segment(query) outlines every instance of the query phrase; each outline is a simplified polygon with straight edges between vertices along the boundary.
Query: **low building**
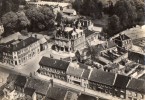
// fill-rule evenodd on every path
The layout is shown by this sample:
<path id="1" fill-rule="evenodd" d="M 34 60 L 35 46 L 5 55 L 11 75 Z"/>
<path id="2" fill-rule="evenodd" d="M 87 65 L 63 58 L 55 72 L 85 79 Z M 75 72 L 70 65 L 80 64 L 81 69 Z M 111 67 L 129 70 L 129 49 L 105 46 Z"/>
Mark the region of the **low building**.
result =
<path id="1" fill-rule="evenodd" d="M 40 46 L 40 50 L 42 51 L 47 49 L 48 47 L 48 43 L 46 39 L 47 38 L 42 37 L 44 38 L 42 38 L 39 40 Z"/>
<path id="2" fill-rule="evenodd" d="M 55 78 L 66 81 L 66 72 L 69 65 L 69 62 L 64 61 L 50 58 L 46 57 L 42 57 L 41 61 L 39 63 L 40 67 L 37 72 L 43 75 L 49 76 L 50 77 Z"/>
<path id="3" fill-rule="evenodd" d="M 24 92 L 24 88 L 27 81 L 27 78 L 24 76 L 22 76 L 18 75 L 14 83 L 15 89 L 15 90 L 20 92 Z"/>
<path id="4" fill-rule="evenodd" d="M 4 95 L 3 99 L 6 100 L 4 99 L 9 100 L 15 100 L 21 97 L 24 97 L 24 93 L 23 95 L 25 85 L 27 80 L 26 77 L 18 75 L 12 74 L 11 73 L 7 79 L 7 83 L 5 85 L 4 90 L 3 88 Z"/>
<path id="5" fill-rule="evenodd" d="M 86 41 L 91 45 L 92 45 L 91 42 L 96 40 L 97 38 L 98 40 L 98 36 L 99 32 L 98 34 L 97 32 L 86 29 L 85 31 L 84 29 L 84 32 L 86 37 Z"/>
<path id="6" fill-rule="evenodd" d="M 25 94 L 25 96 L 30 96 L 30 97 L 34 99 L 32 100 L 44 100 L 46 98 L 47 92 L 50 86 L 50 83 L 45 81 L 40 80 L 32 78 L 29 78 L 25 86 L 24 92 Z"/>
<path id="7" fill-rule="evenodd" d="M 63 28 L 58 30 L 55 36 L 55 41 L 54 46 L 53 46 L 56 51 L 59 51 L 72 52 L 82 49 L 86 46 L 85 43 L 86 45 L 85 40 L 85 35 L 83 30 L 82 29 L 78 29 L 69 27 L 65 27 L 63 30 Z"/>
<path id="8" fill-rule="evenodd" d="M 88 82 L 89 80 L 89 87 L 88 85 L 89 89 L 93 89 L 92 90 L 101 92 L 113 95 L 114 93 L 114 87 L 113 86 L 115 81 L 115 77 L 116 77 L 115 73 L 103 72 L 105 71 L 99 70 L 95 68 L 95 70 L 94 68 L 90 76 Z"/>
<path id="9" fill-rule="evenodd" d="M 128 54 L 128 59 L 134 62 L 138 63 L 142 65 L 145 65 L 145 53 L 142 53 L 133 51 L 129 51 Z"/>
<path id="10" fill-rule="evenodd" d="M 114 39 L 115 43 L 120 47 L 124 49 L 128 49 L 127 50 L 132 48 L 132 41 L 127 35 L 123 34 L 119 36 Z"/>
<path id="11" fill-rule="evenodd" d="M 50 87 L 47 93 L 47 95 L 46 100 L 77 100 L 78 97 L 76 93 L 71 91 L 66 88 L 58 86 L 52 86 L 54 87 Z"/>
<path id="12" fill-rule="evenodd" d="M 63 13 L 71 16 L 72 14 L 73 16 L 77 15 L 77 12 L 73 9 L 63 9 Z"/>
<path id="13" fill-rule="evenodd" d="M 125 99 L 126 97 L 126 86 L 128 85 L 130 78 L 130 77 L 122 75 L 120 75 L 118 74 L 115 81 L 114 86 L 114 96 L 116 96 L 122 99 Z"/>
<path id="14" fill-rule="evenodd" d="M 17 32 L 15 33 L 10 35 L 1 39 L 0 38 L 0 43 L 6 43 L 13 40 L 18 40 L 20 35 L 21 36 L 22 36 L 21 33 Z"/>
<path id="15" fill-rule="evenodd" d="M 112 63 L 114 64 L 109 64 L 104 66 L 104 71 L 109 72 L 116 73 L 123 74 L 125 70 L 125 66 L 121 65 L 117 63 Z"/>
<path id="16" fill-rule="evenodd" d="M 40 45 L 38 41 L 39 40 L 33 37 L 29 37 L 23 40 L 13 40 L 6 43 L 5 42 L 5 46 L 3 50 L 3 63 L 4 63 L 16 66 L 19 65 L 23 64 L 30 59 L 34 57 L 38 54 L 40 53 Z"/>
<path id="17" fill-rule="evenodd" d="M 145 81 L 144 80 L 134 79 L 135 78 L 131 79 L 131 80 L 127 86 L 126 95 L 126 99 L 129 100 L 145 100 Z"/>
<path id="18" fill-rule="evenodd" d="M 38 0 L 38 2 L 32 1 L 28 2 L 28 5 L 38 6 L 37 7 L 46 5 L 51 6 L 58 6 L 63 8 L 64 9 L 69 8 L 67 7 L 71 7 L 71 3 L 55 2 L 45 1 L 40 1 Z"/>
<path id="19" fill-rule="evenodd" d="M 89 69 L 87 65 L 80 64 L 70 63 L 69 67 L 68 68 L 66 74 L 67 72 L 67 82 L 71 83 L 72 84 L 79 85 L 83 87 L 86 87 L 87 89 L 88 85 L 88 78 L 90 74 L 91 70 L 91 68 Z"/>

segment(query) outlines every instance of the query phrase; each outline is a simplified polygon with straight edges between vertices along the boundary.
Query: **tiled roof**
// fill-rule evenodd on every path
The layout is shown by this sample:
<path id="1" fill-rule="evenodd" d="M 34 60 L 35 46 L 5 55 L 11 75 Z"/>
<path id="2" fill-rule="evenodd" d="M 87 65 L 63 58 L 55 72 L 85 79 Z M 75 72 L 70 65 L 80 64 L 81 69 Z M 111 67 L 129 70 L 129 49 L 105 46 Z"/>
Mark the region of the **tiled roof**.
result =
<path id="1" fill-rule="evenodd" d="M 135 78 L 131 79 L 131 80 L 128 85 L 127 88 L 129 90 L 142 93 L 145 93 L 145 81 L 144 80 L 134 79 Z"/>
<path id="2" fill-rule="evenodd" d="M 41 44 L 43 44 L 47 42 L 46 37 L 45 39 L 44 37 L 40 39 L 39 42 Z"/>
<path id="3" fill-rule="evenodd" d="M 9 74 L 9 76 L 7 78 L 7 83 L 9 83 L 16 80 L 17 76 L 16 74 Z"/>
<path id="4" fill-rule="evenodd" d="M 81 68 L 77 68 L 69 66 L 67 70 L 67 74 L 70 75 L 74 76 L 79 77 L 81 78 L 84 71 L 85 70 Z"/>
<path id="5" fill-rule="evenodd" d="M 88 79 L 90 73 L 90 69 L 85 69 L 82 75 L 83 80 L 84 79 Z"/>
<path id="6" fill-rule="evenodd" d="M 78 98 L 77 93 L 71 91 L 67 91 L 66 95 L 65 100 L 76 100 Z"/>
<path id="7" fill-rule="evenodd" d="M 17 86 L 24 87 L 25 85 L 27 80 L 25 76 L 22 76 L 18 75 L 15 81 L 14 85 Z"/>
<path id="8" fill-rule="evenodd" d="M 6 43 L 13 40 L 17 40 L 18 38 L 21 34 L 18 32 L 16 33 L 15 33 L 6 37 L 1 39 L 0 42 L 1 43 Z"/>
<path id="9" fill-rule="evenodd" d="M 64 100 L 65 96 L 67 92 L 67 89 L 60 87 L 52 86 L 54 87 L 50 87 L 47 93 L 47 95 L 45 100 L 51 99 L 54 100 Z"/>
<path id="10" fill-rule="evenodd" d="M 125 89 L 130 79 L 130 77 L 128 76 L 120 75 L 118 74 L 116 79 L 115 82 L 114 86 L 118 88 Z"/>
<path id="11" fill-rule="evenodd" d="M 24 90 L 25 95 L 28 95 L 32 97 L 35 91 L 35 89 L 29 88 L 26 87 Z"/>
<path id="12" fill-rule="evenodd" d="M 36 79 L 31 78 L 27 80 L 29 81 L 26 83 L 26 89 L 34 89 L 36 93 L 43 94 L 41 95 L 46 95 L 49 87 L 49 83 L 48 82 Z"/>
<path id="13" fill-rule="evenodd" d="M 85 30 L 84 31 L 86 37 L 87 37 L 95 33 L 95 32 L 87 29 Z"/>
<path id="14" fill-rule="evenodd" d="M 105 71 L 99 70 L 95 68 L 95 70 L 94 68 L 90 76 L 89 80 L 95 82 L 107 85 L 112 86 L 115 78 L 115 73 L 103 72 Z"/>
<path id="15" fill-rule="evenodd" d="M 88 69 L 88 65 L 82 64 L 83 63 L 78 63 L 79 67 L 84 69 Z"/>
<path id="16" fill-rule="evenodd" d="M 52 59 L 47 57 L 42 57 L 41 62 L 40 60 L 39 64 L 46 67 L 49 67 L 57 69 L 66 71 L 69 65 L 69 62 L 64 61 L 56 59 Z"/>
<path id="17" fill-rule="evenodd" d="M 37 39 L 33 37 L 28 37 L 27 39 L 20 41 L 16 40 L 18 41 L 14 40 L 10 41 L 5 44 L 8 46 L 4 48 L 6 52 L 10 52 L 17 51 L 28 46 L 33 43 L 37 41 L 39 39 Z"/>

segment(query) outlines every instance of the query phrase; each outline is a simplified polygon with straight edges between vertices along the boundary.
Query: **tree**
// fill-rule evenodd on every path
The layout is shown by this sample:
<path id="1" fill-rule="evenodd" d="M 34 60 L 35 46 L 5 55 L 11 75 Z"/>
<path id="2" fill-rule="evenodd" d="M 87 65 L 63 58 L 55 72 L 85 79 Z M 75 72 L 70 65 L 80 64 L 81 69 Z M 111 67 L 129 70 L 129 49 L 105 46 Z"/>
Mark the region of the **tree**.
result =
<path id="1" fill-rule="evenodd" d="M 116 15 L 111 16 L 108 20 L 108 24 L 107 33 L 109 33 L 109 36 L 112 36 L 120 31 L 121 27 L 120 24 L 120 20 L 118 16 Z"/>
<path id="2" fill-rule="evenodd" d="M 37 8 L 33 7 L 35 8 L 30 8 L 27 10 L 26 11 L 26 15 L 30 21 L 31 23 L 30 27 L 30 31 L 37 31 L 46 30 L 54 28 L 54 20 L 55 16 L 53 12 L 49 7 L 45 7 Z"/>
<path id="3" fill-rule="evenodd" d="M 1 19 L 2 19 L 2 22 L 6 31 L 6 33 L 11 33 L 11 31 L 20 31 L 28 29 L 27 28 L 30 24 L 30 22 L 26 16 L 24 12 L 15 12 L 17 13 L 13 12 L 9 12 L 5 14 L 4 14 Z"/>
<path id="4" fill-rule="evenodd" d="M 2 22 L 4 26 L 6 32 L 10 32 L 15 30 L 17 28 L 17 24 L 18 16 L 17 17 L 16 13 L 12 12 L 7 12 L 9 13 L 4 14 L 1 19 L 2 19 Z"/>
<path id="5" fill-rule="evenodd" d="M 136 7 L 133 5 L 132 5 L 130 1 L 126 0 L 120 0 L 116 2 L 114 9 L 115 9 L 115 13 L 120 19 L 121 24 L 123 27 L 125 29 L 129 27 L 132 27 L 135 23 L 136 17 L 137 19 Z"/>
<path id="6" fill-rule="evenodd" d="M 101 18 L 102 17 L 103 5 L 101 1 L 97 0 L 77 0 L 72 4 L 74 8 L 75 10 L 76 8 L 76 12 L 77 10 L 80 14 L 90 16 L 94 18 Z"/>
<path id="7" fill-rule="evenodd" d="M 81 9 L 83 8 L 81 8 L 83 4 L 83 1 L 81 0 L 75 0 L 72 4 L 73 7 L 76 11 L 81 12 Z"/>
<path id="8" fill-rule="evenodd" d="M 24 12 L 20 11 L 22 12 L 18 12 L 16 13 L 18 17 L 18 21 L 17 19 L 18 23 L 17 21 L 17 27 L 19 31 L 27 29 L 27 28 L 30 24 L 30 22 Z"/>

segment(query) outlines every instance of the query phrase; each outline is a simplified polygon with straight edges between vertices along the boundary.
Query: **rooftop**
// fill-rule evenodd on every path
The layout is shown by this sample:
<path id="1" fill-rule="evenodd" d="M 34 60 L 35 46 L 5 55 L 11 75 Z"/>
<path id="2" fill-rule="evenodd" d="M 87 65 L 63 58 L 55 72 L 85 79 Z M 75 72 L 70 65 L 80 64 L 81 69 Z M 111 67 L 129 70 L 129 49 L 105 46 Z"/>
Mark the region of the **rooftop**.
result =
<path id="1" fill-rule="evenodd" d="M 96 32 L 86 29 L 84 32 L 86 37 L 87 37 L 95 33 L 96 33 Z"/>
<path id="2" fill-rule="evenodd" d="M 118 73 L 114 86 L 118 88 L 125 89 L 130 79 L 130 77 L 122 75 L 119 75 Z"/>
<path id="3" fill-rule="evenodd" d="M 18 75 L 16 79 L 14 84 L 15 86 L 19 86 L 24 88 L 25 85 L 27 80 L 25 76 L 22 76 Z"/>
<path id="4" fill-rule="evenodd" d="M 3 38 L 0 40 L 0 43 L 6 43 L 13 40 L 17 40 L 18 38 L 21 34 L 18 32 L 17 32 L 13 34 Z"/>
<path id="5" fill-rule="evenodd" d="M 40 80 L 32 78 L 29 78 L 27 83 L 26 84 L 26 90 L 31 89 L 29 90 L 33 90 L 37 93 L 44 95 L 46 95 L 49 87 L 49 83 L 45 81 Z"/>
<path id="6" fill-rule="evenodd" d="M 134 79 L 134 78 L 130 80 L 132 81 L 130 81 L 128 86 L 127 87 L 128 90 L 134 91 L 142 93 L 145 93 L 145 81 L 144 80 Z"/>
<path id="7" fill-rule="evenodd" d="M 50 99 L 55 100 L 64 100 L 65 97 L 67 92 L 67 89 L 60 87 L 56 86 L 52 86 L 54 87 L 50 87 L 47 93 L 46 100 Z"/>
<path id="8" fill-rule="evenodd" d="M 130 39 L 127 35 L 123 34 L 115 38 L 115 40 L 120 40 L 121 41 L 125 40 Z"/>
<path id="9" fill-rule="evenodd" d="M 21 41 L 17 40 L 12 40 L 6 43 L 6 47 L 4 49 L 6 52 L 10 52 L 17 51 L 24 48 L 37 41 L 39 40 L 33 37 L 29 37 L 27 38 L 26 39 Z"/>
<path id="10" fill-rule="evenodd" d="M 49 67 L 57 69 L 66 71 L 69 65 L 69 62 L 64 61 L 56 59 L 52 59 L 47 57 L 42 57 L 42 58 L 39 63 L 41 65 L 47 67 Z"/>
<path id="11" fill-rule="evenodd" d="M 90 76 L 89 80 L 95 82 L 107 85 L 112 86 L 114 82 L 115 77 L 115 73 L 103 72 L 105 71 L 99 70 L 95 68 L 95 70 L 94 68 Z"/>
<path id="12" fill-rule="evenodd" d="M 84 71 L 84 69 L 75 67 L 69 66 L 67 70 L 67 74 L 70 75 L 78 77 L 82 77 L 82 75 Z"/>
<path id="13" fill-rule="evenodd" d="M 76 11 L 74 9 L 65 9 L 64 8 L 63 13 L 70 13 L 72 14 Z"/>

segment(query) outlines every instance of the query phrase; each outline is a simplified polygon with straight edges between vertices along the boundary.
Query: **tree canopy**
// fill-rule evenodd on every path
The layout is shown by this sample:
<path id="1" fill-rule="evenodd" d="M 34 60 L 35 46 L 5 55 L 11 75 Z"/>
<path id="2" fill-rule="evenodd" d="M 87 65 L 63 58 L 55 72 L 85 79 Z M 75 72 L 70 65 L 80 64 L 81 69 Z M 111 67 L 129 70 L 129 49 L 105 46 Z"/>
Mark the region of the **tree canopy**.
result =
<path id="1" fill-rule="evenodd" d="M 33 31 L 46 30 L 54 28 L 54 20 L 55 16 L 52 10 L 48 7 L 42 7 L 38 8 L 30 8 L 26 11 L 26 15 L 30 21 L 31 22 L 30 29 L 33 29 L 30 31 Z"/>
<path id="2" fill-rule="evenodd" d="M 74 0 L 76 1 L 72 3 L 74 8 L 81 14 L 83 15 L 90 16 L 94 18 L 101 18 L 102 16 L 103 6 L 102 2 L 101 2 L 98 0 Z"/>

